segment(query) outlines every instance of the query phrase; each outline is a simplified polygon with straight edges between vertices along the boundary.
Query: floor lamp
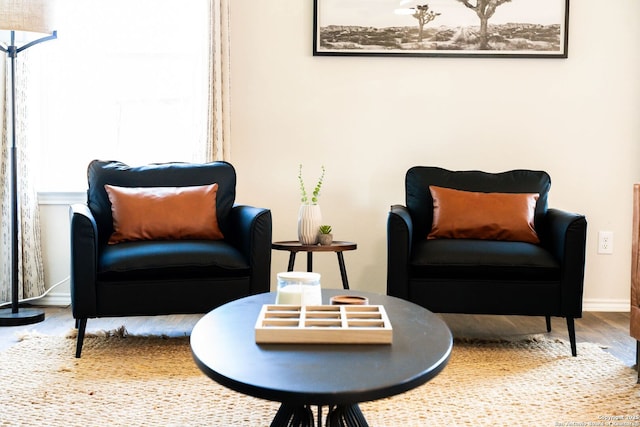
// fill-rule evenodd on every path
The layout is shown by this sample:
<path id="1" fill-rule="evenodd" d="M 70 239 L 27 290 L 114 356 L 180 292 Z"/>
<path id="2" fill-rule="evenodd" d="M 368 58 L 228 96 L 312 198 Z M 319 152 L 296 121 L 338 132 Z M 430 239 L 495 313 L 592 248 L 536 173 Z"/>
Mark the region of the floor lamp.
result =
<path id="1" fill-rule="evenodd" d="M 10 45 L 6 46 L 0 45 L 0 50 L 6 53 L 10 59 L 11 71 L 11 132 L 10 161 L 11 185 L 10 189 L 11 203 L 11 309 L 0 309 L 0 326 L 15 326 L 36 323 L 44 320 L 44 311 L 36 309 L 19 309 L 19 225 L 17 173 L 16 116 L 16 60 L 19 53 L 32 46 L 57 37 L 57 33 L 53 28 L 53 0 L 0 0 L 0 30 L 10 30 Z M 17 47 L 15 37 L 17 31 L 22 31 L 48 34 L 46 36 Z"/>

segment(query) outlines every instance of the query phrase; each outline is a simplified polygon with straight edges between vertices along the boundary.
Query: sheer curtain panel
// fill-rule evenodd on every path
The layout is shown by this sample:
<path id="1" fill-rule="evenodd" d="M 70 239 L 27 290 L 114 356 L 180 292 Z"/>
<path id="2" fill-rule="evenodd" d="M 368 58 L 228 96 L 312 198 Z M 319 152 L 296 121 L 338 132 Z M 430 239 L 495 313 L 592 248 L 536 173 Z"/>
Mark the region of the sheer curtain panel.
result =
<path id="1" fill-rule="evenodd" d="M 230 161 L 230 137 L 229 62 L 229 0 L 210 0 L 210 29 L 211 27 L 210 38 L 209 70 L 210 80 L 208 110 L 208 130 L 207 157 L 208 161 L 223 160 Z"/>
<path id="2" fill-rule="evenodd" d="M 16 89 L 16 139 L 18 150 L 18 207 L 19 216 L 19 259 L 18 263 L 19 299 L 41 296 L 45 290 L 43 265 L 40 234 L 40 225 L 37 194 L 33 184 L 32 173 L 37 164 L 33 159 L 34 142 L 28 132 L 28 120 L 32 115 L 30 111 L 32 103 L 27 100 L 27 89 L 29 82 L 29 74 L 27 70 L 30 60 L 29 52 L 23 52 L 17 62 Z M 10 74 L 7 69 L 9 62 L 3 55 L 2 62 L 2 83 L 0 87 L 2 91 L 2 131 L 1 140 L 2 150 L 0 160 L 0 199 L 2 207 L 0 214 L 0 302 L 11 301 L 11 247 L 10 156 L 10 132 L 8 124 L 10 101 Z"/>

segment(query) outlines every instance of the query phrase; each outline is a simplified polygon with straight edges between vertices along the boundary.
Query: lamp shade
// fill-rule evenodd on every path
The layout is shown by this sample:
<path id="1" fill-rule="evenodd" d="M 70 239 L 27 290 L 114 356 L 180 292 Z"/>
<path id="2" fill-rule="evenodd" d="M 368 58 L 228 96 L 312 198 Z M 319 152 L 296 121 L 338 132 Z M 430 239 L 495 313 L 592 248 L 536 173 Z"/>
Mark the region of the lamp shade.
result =
<path id="1" fill-rule="evenodd" d="M 55 30 L 54 14 L 55 6 L 55 0 L 0 0 L 0 29 L 6 30 L 34 32 L 50 34 Z"/>

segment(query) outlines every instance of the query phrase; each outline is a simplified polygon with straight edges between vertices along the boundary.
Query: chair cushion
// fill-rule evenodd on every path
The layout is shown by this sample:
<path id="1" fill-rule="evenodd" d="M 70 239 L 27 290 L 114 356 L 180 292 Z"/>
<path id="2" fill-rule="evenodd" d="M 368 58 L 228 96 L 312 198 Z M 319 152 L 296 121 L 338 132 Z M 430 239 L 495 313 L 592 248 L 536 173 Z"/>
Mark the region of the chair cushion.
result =
<path id="1" fill-rule="evenodd" d="M 173 187 L 122 187 L 109 185 L 105 186 L 112 208 L 113 223 L 114 231 L 109 240 L 108 244 L 139 240 L 161 240 L 206 239 L 217 240 L 225 238 L 219 229 L 216 213 L 216 196 L 218 183 L 201 186 Z"/>
<path id="2" fill-rule="evenodd" d="M 124 187 L 175 187 L 207 185 L 217 183 L 218 187 L 216 195 L 216 215 L 221 232 L 226 235 L 231 209 L 235 201 L 236 175 L 235 170 L 231 164 L 221 161 L 201 164 L 189 163 L 173 163 L 155 164 L 133 167 L 117 161 L 109 161 L 93 160 L 88 167 L 88 183 L 87 200 L 89 208 L 94 216 L 97 224 L 100 244 L 106 244 L 113 231 L 113 222 L 111 204 L 104 186 L 109 185 Z"/>
<path id="3" fill-rule="evenodd" d="M 427 237 L 428 239 L 445 238 L 457 238 L 520 241 L 532 243 L 540 243 L 534 228 L 534 211 L 539 194 L 529 193 L 495 193 L 473 192 L 457 190 L 435 186 L 429 186 L 433 201 L 433 221 L 431 230 Z"/>
<path id="4" fill-rule="evenodd" d="M 98 276 L 102 279 L 116 279 L 120 280 L 136 278 L 144 279 L 182 277 L 186 280 L 195 277 L 221 277 L 244 276 L 250 274 L 250 266 L 242 254 L 235 248 L 224 241 L 204 240 L 178 240 L 174 241 L 145 241 L 127 242 L 105 247 L 98 261 Z"/>
<path id="5" fill-rule="evenodd" d="M 410 263 L 411 277 L 419 277 L 482 280 L 508 280 L 517 279 L 553 281 L 560 281 L 560 265 L 550 253 L 542 247 L 532 243 L 484 240 L 462 239 L 437 239 L 435 240 L 423 240 L 415 242 Z"/>

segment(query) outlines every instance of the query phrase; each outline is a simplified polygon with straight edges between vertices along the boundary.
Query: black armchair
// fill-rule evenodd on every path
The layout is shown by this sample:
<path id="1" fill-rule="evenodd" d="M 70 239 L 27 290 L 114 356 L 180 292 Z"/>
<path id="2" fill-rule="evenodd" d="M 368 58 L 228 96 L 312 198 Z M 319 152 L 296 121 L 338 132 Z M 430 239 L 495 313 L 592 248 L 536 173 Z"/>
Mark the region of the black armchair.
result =
<path id="1" fill-rule="evenodd" d="M 76 356 L 80 358 L 87 318 L 154 315 L 204 313 L 224 303 L 244 296 L 270 291 L 270 279 L 272 218 L 270 210 L 235 204 L 236 173 L 232 165 L 223 161 L 203 164 L 171 163 L 132 167 L 113 161 L 92 161 L 88 168 L 88 204 L 77 204 L 70 207 L 71 235 L 71 289 L 72 309 L 78 330 Z"/>
<path id="2" fill-rule="evenodd" d="M 546 207 L 551 182 L 548 174 L 541 171 L 516 170 L 496 174 L 477 171 L 451 171 L 434 167 L 412 167 L 406 174 L 406 206 L 396 205 L 391 207 L 387 222 L 388 256 L 387 293 L 413 302 L 435 312 L 450 313 L 546 316 L 547 331 L 551 330 L 550 316 L 566 317 L 572 354 L 577 355 L 574 319 L 582 317 L 582 304 L 586 232 L 586 220 L 584 216 Z M 493 200 L 489 209 L 474 209 L 463 197 L 478 195 L 483 198 L 488 193 L 512 193 L 509 198 L 527 199 L 531 207 L 529 226 L 525 231 L 532 238 L 505 236 L 499 224 L 488 221 L 488 228 L 477 235 L 463 227 L 458 218 L 451 219 L 451 200 L 463 207 L 461 215 L 474 219 L 501 204 Z M 510 221 L 522 217 L 522 212 L 504 215 Z M 450 198 L 446 189 L 464 190 Z M 443 232 L 448 223 L 451 229 Z"/>

